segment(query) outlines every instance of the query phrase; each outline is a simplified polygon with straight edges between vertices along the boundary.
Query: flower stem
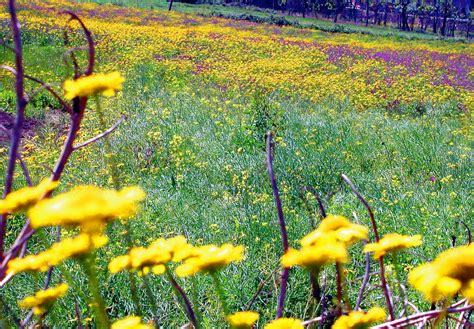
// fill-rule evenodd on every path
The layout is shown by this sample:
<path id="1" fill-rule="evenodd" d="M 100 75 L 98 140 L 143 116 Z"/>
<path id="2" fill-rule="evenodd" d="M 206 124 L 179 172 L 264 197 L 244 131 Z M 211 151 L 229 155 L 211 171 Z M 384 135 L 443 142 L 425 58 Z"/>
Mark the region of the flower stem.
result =
<path id="1" fill-rule="evenodd" d="M 391 321 L 395 320 L 395 317 L 393 307 L 393 302 L 391 296 L 390 289 L 386 280 L 383 257 L 382 255 L 379 259 L 380 275 L 381 283 L 383 291 L 386 301 Z"/>
<path id="2" fill-rule="evenodd" d="M 99 283 L 96 275 L 97 271 L 94 264 L 95 260 L 95 256 L 93 253 L 89 255 L 82 259 L 81 263 L 88 278 L 88 283 L 90 292 L 92 296 L 92 302 L 95 314 L 97 321 L 97 328 L 101 329 L 105 329 L 109 328 L 110 324 L 108 317 L 106 313 L 105 304 L 100 293 Z"/>
<path id="3" fill-rule="evenodd" d="M 405 292 L 402 288 L 402 283 L 400 273 L 400 265 L 398 261 L 398 253 L 396 252 L 392 254 L 392 259 L 394 266 L 395 276 L 397 281 L 397 285 L 399 290 L 400 297 L 404 296 L 403 297 L 406 302 L 406 300 Z M 403 304 L 404 309 L 404 313 L 407 317 L 408 316 L 407 311 L 407 305 L 405 301 Z"/>
<path id="4" fill-rule="evenodd" d="M 220 302 L 224 316 L 229 314 L 229 309 L 226 301 L 224 292 L 221 284 L 219 278 L 218 272 L 212 272 L 210 273 L 213 283 L 214 287 L 218 296 L 218 298 Z"/>
<path id="5" fill-rule="evenodd" d="M 337 308 L 336 312 L 338 316 L 342 315 L 344 307 L 343 294 L 343 283 L 344 277 L 342 264 L 338 262 L 336 264 L 336 271 L 337 291 Z"/>
<path id="6" fill-rule="evenodd" d="M 158 322 L 159 317 L 158 316 L 159 312 L 158 305 L 156 301 L 156 299 L 151 289 L 151 286 L 149 281 L 147 275 L 142 275 L 142 279 L 144 283 L 146 292 L 149 300 L 152 305 L 153 309 L 154 324 L 155 328 L 159 328 Z"/>
<path id="7" fill-rule="evenodd" d="M 116 160 L 112 152 L 112 148 L 108 136 L 104 136 L 104 140 L 105 160 L 110 172 L 114 188 L 118 191 L 121 187 L 120 178 Z M 134 305 L 136 314 L 141 315 L 142 313 L 141 306 L 139 300 L 136 277 L 133 274 L 129 272 L 130 289 L 131 293 L 132 300 Z M 95 98 L 96 105 L 96 109 L 98 116 L 100 129 L 105 132 L 106 126 L 104 115 L 98 95 L 96 95 Z M 125 239 L 127 244 L 128 250 L 132 247 L 132 239 L 130 231 L 130 225 L 126 220 L 123 224 L 125 231 Z"/>
<path id="8" fill-rule="evenodd" d="M 192 295 L 193 303 L 195 307 L 195 311 L 197 319 L 197 323 L 202 323 L 202 315 L 199 308 L 199 303 L 198 290 L 196 278 L 193 276 L 192 278 L 191 276 L 192 290 Z"/>
<path id="9" fill-rule="evenodd" d="M 113 184 L 115 189 L 118 190 L 120 189 L 120 182 L 119 177 L 118 170 L 115 159 L 112 152 L 112 148 L 108 136 L 104 136 L 104 149 L 105 153 L 104 157 L 110 172 Z M 96 105 L 96 109 L 98 116 L 99 121 L 99 125 L 102 131 L 103 131 L 107 128 L 106 125 L 104 116 L 98 95 L 95 96 Z"/>
<path id="10" fill-rule="evenodd" d="M 166 275 L 177 297 L 182 303 L 180 302 L 186 313 L 191 323 L 193 324 L 194 328 L 198 329 L 201 320 L 199 315 L 199 321 L 197 320 L 196 315 L 188 298 L 184 291 L 177 281 L 176 281 L 168 267 L 166 267 Z M 193 295 L 196 304 L 197 306 L 197 295 L 195 296 Z M 184 304 L 184 308 L 183 306 L 182 302 Z"/>

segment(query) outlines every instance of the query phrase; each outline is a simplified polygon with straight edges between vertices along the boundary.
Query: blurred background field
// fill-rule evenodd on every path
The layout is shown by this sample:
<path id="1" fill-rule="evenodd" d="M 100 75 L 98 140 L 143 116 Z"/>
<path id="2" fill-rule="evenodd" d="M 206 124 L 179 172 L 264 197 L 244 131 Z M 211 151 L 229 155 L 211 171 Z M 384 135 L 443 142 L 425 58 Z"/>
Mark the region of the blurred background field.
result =
<path id="1" fill-rule="evenodd" d="M 406 271 L 453 245 L 464 244 L 467 238 L 463 222 L 472 228 L 472 175 L 473 45 L 466 42 L 438 40 L 433 36 L 417 37 L 412 33 L 369 27 L 373 33 L 339 33 L 199 15 L 215 9 L 209 6 L 196 7 L 177 3 L 173 12 L 166 11 L 166 2 L 153 2 L 154 10 L 133 7 L 134 1 L 123 1 L 123 7 L 66 1 L 22 1 L 19 13 L 22 23 L 27 73 L 57 84 L 72 74 L 62 60 L 64 50 L 61 31 L 65 20 L 57 10 L 72 9 L 82 17 L 97 39 L 99 71 L 120 70 L 127 79 L 124 90 L 118 97 L 106 100 L 107 120 L 110 126 L 125 114 L 128 118 L 111 137 L 124 185 L 141 185 L 149 195 L 139 217 L 132 222 L 134 243 L 144 245 L 159 237 L 184 234 L 195 244 L 227 242 L 246 245 L 246 261 L 226 268 L 224 279 L 229 303 L 234 311 L 246 305 L 261 281 L 277 267 L 281 249 L 274 205 L 265 165 L 264 136 L 269 129 L 276 133 L 275 166 L 292 246 L 310 230 L 317 217 L 315 200 L 301 191 L 304 186 L 314 187 L 321 195 L 330 213 L 352 217 L 354 211 L 364 224 L 369 224 L 365 211 L 338 176 L 343 172 L 353 180 L 374 208 L 381 233 L 423 234 L 423 245 L 404 254 L 400 265 Z M 28 109 L 31 127 L 23 144 L 22 154 L 34 177 L 47 177 L 65 137 L 66 117 L 59 105 L 47 94 L 40 94 Z M 65 173 L 60 189 L 64 191 L 77 184 L 111 185 L 103 158 L 103 144 L 99 142 L 77 153 Z M 130 313 L 126 275 L 108 276 L 105 258 L 125 252 L 121 231 L 117 228 L 101 259 L 102 288 L 114 318 Z M 309 318 L 309 279 L 301 269 L 291 271 L 287 315 Z M 185 316 L 168 297 L 172 292 L 159 277 L 152 281 L 163 312 L 160 320 L 165 327 L 176 327 L 185 322 Z M 254 304 L 265 320 L 274 316 L 278 290 L 277 274 Z M 0 75 L 0 107 L 6 122 L 15 108 L 12 78 L 2 71 Z M 51 314 L 63 327 L 74 326 L 75 316 L 69 297 L 55 305 Z M 358 246 L 347 272 L 349 286 L 358 287 L 364 267 L 364 258 Z M 216 327 L 217 301 L 211 290 L 203 288 L 201 300 L 210 306 L 205 316 L 209 327 Z M 92 111 L 86 118 L 81 138 L 85 140 L 100 132 Z M 363 308 L 384 304 L 381 291 L 371 290 Z M 0 14 L 1 37 L 8 37 L 8 15 L 3 10 Z M 14 279 L 25 295 L 34 289 L 22 275 Z M 16 216 L 9 223 L 12 240 L 24 220 Z M 12 56 L 6 48 L 0 48 L 1 63 L 12 63 Z M 4 163 L 7 158 L 5 139 L 1 139 L 0 154 Z M 6 289 L 4 297 L 14 305 L 18 297 Z M 203 287 L 211 285 L 205 277 L 198 277 L 198 284 Z M 30 246 L 32 251 L 40 249 L 42 244 L 34 239 Z M 351 301 L 355 300 L 357 289 L 349 288 Z M 411 298 L 423 303 L 416 293 L 409 290 Z M 81 310 L 87 319 L 88 312 L 83 302 Z M 189 290 L 192 284 L 184 279 L 184 287 Z M 18 171 L 17 188 L 23 182 Z M 73 43 L 82 44 L 79 35 Z M 223 7 L 232 12 L 240 9 Z M 76 267 L 71 262 L 73 276 Z"/>

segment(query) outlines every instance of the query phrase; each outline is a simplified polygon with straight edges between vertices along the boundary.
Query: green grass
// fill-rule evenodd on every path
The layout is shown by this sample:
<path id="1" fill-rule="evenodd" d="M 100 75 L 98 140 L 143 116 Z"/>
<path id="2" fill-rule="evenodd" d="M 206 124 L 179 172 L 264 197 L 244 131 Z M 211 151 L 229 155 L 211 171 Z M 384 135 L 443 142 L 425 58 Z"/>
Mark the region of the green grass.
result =
<path id="1" fill-rule="evenodd" d="M 341 183 L 340 174 L 348 174 L 373 207 L 381 233 L 423 234 L 425 242 L 421 247 L 404 252 L 398 261 L 404 270 L 432 258 L 441 251 L 450 247 L 454 235 L 460 245 L 467 241 L 461 221 L 472 227 L 472 146 L 461 130 L 469 119 L 452 104 L 436 109 L 428 108 L 425 114 L 415 114 L 408 109 L 403 113 L 388 113 L 380 109 L 358 112 L 345 103 L 325 102 L 316 104 L 297 98 L 284 98 L 274 94 L 239 95 L 221 91 L 195 77 L 173 76 L 154 63 L 143 63 L 131 71 L 122 96 L 105 101 L 110 125 L 124 112 L 130 117 L 111 137 L 124 185 L 138 184 L 147 191 L 148 196 L 140 215 L 131 222 L 133 239 L 136 245 L 145 245 L 158 237 L 185 234 L 192 243 L 229 243 L 246 245 L 246 260 L 241 264 L 229 266 L 223 273 L 225 291 L 232 311 L 244 307 L 261 281 L 276 268 L 281 251 L 276 214 L 265 165 L 264 133 L 272 128 L 280 141 L 276 147 L 274 164 L 281 192 L 291 245 L 296 247 L 298 239 L 310 231 L 312 221 L 317 221 L 315 201 L 309 199 L 309 212 L 300 196 L 301 187 L 312 186 L 321 194 L 329 212 L 352 217 L 355 212 L 363 224 L 370 225 L 365 210 L 346 186 Z M 102 291 L 110 308 L 109 313 L 114 319 L 130 313 L 132 309 L 126 274 L 109 276 L 106 271 L 108 258 L 126 251 L 121 227 L 116 223 L 109 246 L 99 253 L 99 273 Z M 62 189 L 79 184 L 110 186 L 103 158 L 103 143 L 98 143 L 74 156 L 62 180 Z M 49 319 L 57 328 L 75 326 L 74 299 L 78 301 L 83 319 L 92 315 L 85 300 L 85 280 L 77 263 L 69 262 L 66 267 L 78 288 L 54 306 Z M 50 60 L 61 55 L 59 43 L 44 45 L 30 41 L 25 46 L 27 66 L 33 76 L 52 69 L 58 77 L 65 73 Z M 310 318 L 306 303 L 310 294 L 308 275 L 299 268 L 291 271 L 286 315 Z M 153 277 L 152 283 L 160 308 L 160 322 L 166 329 L 185 324 L 185 315 L 178 310 L 170 288 L 162 277 Z M 208 277 L 198 276 L 199 297 L 207 328 L 220 327 L 217 300 Z M 15 309 L 16 301 L 41 285 L 42 276 L 20 275 L 9 284 L 2 295 L 6 303 Z M 349 299 L 354 304 L 363 269 L 363 256 L 360 245 L 354 247 L 347 275 Z M 261 324 L 274 316 L 278 291 L 272 279 L 254 305 L 262 316 Z M 55 128 L 46 126 L 39 131 L 38 163 L 47 163 L 56 156 L 50 151 L 61 144 L 46 137 Z M 383 305 L 380 289 L 372 289 L 361 306 Z M 48 168 L 28 163 L 37 178 L 49 175 Z M 41 118 L 45 106 L 32 104 L 29 115 Z M 15 217 L 8 224 L 14 233 L 21 227 L 22 217 Z M 327 268 L 329 291 L 334 294 L 333 269 Z M 85 120 L 87 138 L 91 129 L 98 129 L 97 122 Z M 41 239 L 36 238 L 29 244 L 32 252 L 42 247 Z M 427 308 L 415 292 L 410 290 L 410 299 Z M 174 149 L 170 147 L 175 135 L 184 141 Z M 192 289 L 191 280 L 185 280 L 183 286 L 189 293 Z M 151 309 L 144 293 L 140 288 L 142 303 Z M 0 52 L 1 63 L 10 60 L 6 52 Z M 5 102 L 1 106 L 11 112 L 13 105 Z M 371 280 L 371 286 L 378 284 L 375 275 Z M 59 279 L 57 270 L 53 281 Z M 152 318 L 149 310 L 145 318 Z"/>

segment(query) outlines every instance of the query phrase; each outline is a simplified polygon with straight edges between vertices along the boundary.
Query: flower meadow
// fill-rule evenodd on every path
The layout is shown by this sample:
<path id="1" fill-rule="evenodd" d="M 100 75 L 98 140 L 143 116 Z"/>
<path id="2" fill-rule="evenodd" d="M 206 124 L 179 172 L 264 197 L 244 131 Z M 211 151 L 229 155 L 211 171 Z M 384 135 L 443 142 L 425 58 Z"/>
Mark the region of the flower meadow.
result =
<path id="1" fill-rule="evenodd" d="M 4 327 L 183 328 L 338 328 L 470 327 L 474 305 L 474 247 L 472 243 L 472 153 L 473 67 L 472 44 L 442 41 L 410 40 L 352 34 L 337 34 L 178 13 L 64 1 L 8 1 L 0 13 L 2 43 L 0 85 L 1 131 L 3 135 L 0 153 L 5 181 L 0 208 L 0 316 Z"/>

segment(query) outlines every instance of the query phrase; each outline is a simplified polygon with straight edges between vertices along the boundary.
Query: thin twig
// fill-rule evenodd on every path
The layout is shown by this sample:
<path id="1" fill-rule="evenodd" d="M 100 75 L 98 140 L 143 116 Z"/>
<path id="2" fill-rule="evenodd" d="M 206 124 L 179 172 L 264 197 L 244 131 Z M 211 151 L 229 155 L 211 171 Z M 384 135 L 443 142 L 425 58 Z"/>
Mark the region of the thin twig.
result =
<path id="1" fill-rule="evenodd" d="M 456 329 L 460 329 L 462 328 L 461 325 L 462 322 L 466 313 L 465 311 L 463 312 L 461 312 L 458 318 L 458 324 L 456 325 Z M 466 306 L 469 304 L 467 300 L 465 303 L 465 307 Z"/>
<path id="2" fill-rule="evenodd" d="M 176 290 L 183 300 L 188 318 L 191 322 L 193 324 L 194 328 L 199 328 L 199 324 L 198 324 L 196 316 L 190 301 L 183 289 L 176 280 L 173 276 L 171 271 L 168 270 L 170 269 L 166 269 L 166 273 L 169 280 L 175 290 Z"/>
<path id="3" fill-rule="evenodd" d="M 123 115 L 115 124 L 108 129 L 94 137 L 82 143 L 73 146 L 74 150 L 76 150 L 84 147 L 90 144 L 95 142 L 111 133 L 121 124 L 127 119 L 127 115 Z"/>
<path id="4" fill-rule="evenodd" d="M 344 174 L 340 175 L 344 181 L 348 184 L 352 191 L 357 197 L 359 199 L 366 209 L 369 215 L 374 233 L 376 242 L 380 240 L 376 223 L 374 215 L 372 210 L 370 206 L 366 200 L 361 194 L 358 190 L 357 188 L 348 177 Z"/>
<path id="5" fill-rule="evenodd" d="M 370 278 L 370 254 L 366 252 L 365 259 L 365 271 L 360 289 L 358 295 L 355 307 L 355 311 L 359 309 L 363 299 L 364 292 Z M 356 213 L 357 212 L 353 212 L 354 217 L 357 222 L 361 222 L 360 221 Z M 368 242 L 367 240 L 362 240 L 364 247 Z"/>
<path id="6" fill-rule="evenodd" d="M 268 276 L 261 281 L 256 291 L 252 297 L 247 304 L 248 305 L 244 308 L 247 310 L 250 310 L 254 303 L 257 298 L 265 286 L 270 280 L 273 276 L 280 268 L 280 266 L 277 266 Z"/>
<path id="7" fill-rule="evenodd" d="M 401 328 L 421 321 L 424 321 L 426 317 L 427 319 L 434 318 L 445 312 L 450 313 L 457 313 L 467 311 L 474 309 L 474 305 L 468 305 L 463 307 L 457 308 L 449 308 L 446 310 L 436 310 L 419 313 L 410 316 L 402 319 L 398 319 L 393 321 L 387 322 L 377 326 L 373 327 L 373 329 L 397 328 Z"/>
<path id="8" fill-rule="evenodd" d="M 283 248 L 283 252 L 286 253 L 289 247 L 286 226 L 282 209 L 282 205 L 276 180 L 274 173 L 273 166 L 273 153 L 272 132 L 268 132 L 267 135 L 266 152 L 267 150 L 267 168 L 269 177 L 271 184 L 275 202 L 280 227 L 281 237 Z M 279 318 L 281 317 L 283 313 L 286 294 L 288 276 L 289 276 L 289 268 L 283 268 L 281 275 L 281 280 L 280 293 L 278 301 L 277 313 L 276 317 Z"/>
<path id="9" fill-rule="evenodd" d="M 344 304 L 343 299 L 343 271 L 342 264 L 338 262 L 337 261 L 335 265 L 336 273 L 336 284 L 337 292 L 336 290 L 337 296 L 337 300 L 336 315 L 338 316 L 342 315 L 343 309 L 344 309 L 343 304 Z"/>
<path id="10" fill-rule="evenodd" d="M 354 193 L 365 207 L 369 215 L 374 233 L 376 242 L 379 242 L 379 236 L 375 219 L 374 214 L 370 206 L 366 200 L 361 194 L 356 187 L 348 177 L 344 174 L 340 175 L 345 183 L 346 182 Z M 382 255 L 379 259 L 380 275 L 381 283 L 386 302 L 390 317 L 390 320 L 395 320 L 395 316 L 393 306 L 392 296 L 391 295 L 389 286 L 386 280 L 384 264 L 384 259 Z"/>
<path id="11" fill-rule="evenodd" d="M 79 304 L 76 298 L 75 299 L 75 312 L 77 320 L 77 329 L 81 329 L 83 328 L 82 324 L 81 315 L 79 307 Z"/>
<path id="12" fill-rule="evenodd" d="M 323 320 L 323 317 L 321 316 L 308 320 L 302 322 L 303 327 L 304 326 L 307 326 L 311 324 L 316 323 Z"/>
<path id="13" fill-rule="evenodd" d="M 44 82 L 41 80 L 32 76 L 24 74 L 24 78 L 25 78 L 39 84 L 41 88 L 33 92 L 33 94 L 26 100 L 27 102 L 31 100 L 36 94 L 43 90 L 45 90 L 49 92 L 53 97 L 57 99 L 60 104 L 70 113 L 71 109 L 70 105 L 65 102 L 57 92 L 52 89 L 53 86 Z M 0 65 L 0 69 L 1 68 L 8 71 L 14 75 L 15 76 L 17 75 L 17 71 L 13 68 L 7 65 Z"/>
<path id="14" fill-rule="evenodd" d="M 465 228 L 467 232 L 468 240 L 468 244 L 471 244 L 472 242 L 472 236 L 471 231 L 469 227 L 464 221 L 460 221 L 460 222 Z"/>
<path id="15" fill-rule="evenodd" d="M 303 188 L 306 190 L 312 193 L 316 199 L 318 204 L 320 217 L 323 219 L 327 216 L 325 208 L 321 198 L 317 192 L 313 187 L 309 186 Z"/>
<path id="16" fill-rule="evenodd" d="M 81 19 L 74 13 L 70 11 L 64 11 L 64 13 L 69 15 L 70 17 L 68 23 L 75 20 L 79 23 L 83 31 L 85 36 L 88 43 L 88 50 L 89 54 L 88 59 L 88 66 L 85 72 L 85 75 L 90 75 L 93 73 L 95 60 L 95 51 L 94 42 L 92 37 L 92 33 L 90 31 L 85 25 Z"/>
<path id="17" fill-rule="evenodd" d="M 366 252 L 365 259 L 365 271 L 362 283 L 360 288 L 355 306 L 355 310 L 359 309 L 363 299 L 364 292 L 369 280 L 370 276 L 370 254 Z M 368 242 L 364 240 L 364 242 L 363 240 L 364 245 Z"/>

